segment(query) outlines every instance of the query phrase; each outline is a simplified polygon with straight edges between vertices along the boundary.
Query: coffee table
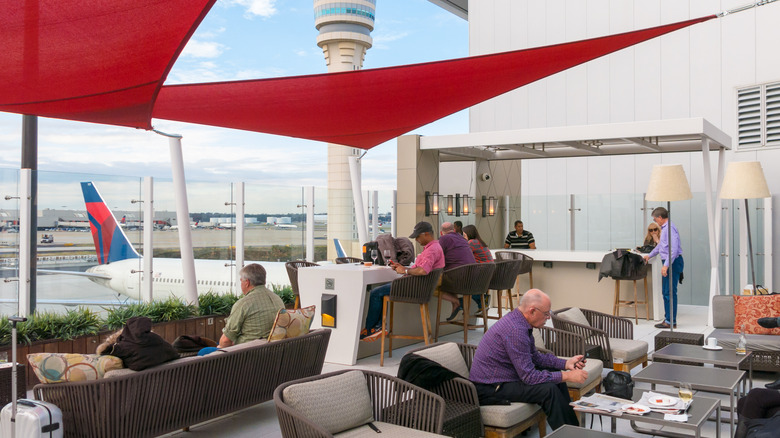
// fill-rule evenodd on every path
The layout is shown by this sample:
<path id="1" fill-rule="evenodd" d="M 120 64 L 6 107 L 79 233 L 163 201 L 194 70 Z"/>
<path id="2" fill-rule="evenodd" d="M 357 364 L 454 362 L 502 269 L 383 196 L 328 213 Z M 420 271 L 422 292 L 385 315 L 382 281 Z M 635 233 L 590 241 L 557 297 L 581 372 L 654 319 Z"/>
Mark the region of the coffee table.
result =
<path id="1" fill-rule="evenodd" d="M 753 383 L 752 360 L 752 352 L 748 351 L 746 355 L 737 355 L 735 350 L 731 349 L 713 350 L 707 350 L 700 346 L 681 344 L 670 344 L 653 353 L 653 361 L 657 358 L 671 361 L 672 363 L 681 361 L 706 364 L 711 364 L 717 367 L 732 368 L 738 370 L 747 360 L 750 388 L 752 389 Z"/>
<path id="2" fill-rule="evenodd" d="M 611 432 L 616 433 L 616 420 L 620 418 L 629 420 L 633 430 L 639 433 L 676 438 L 689 438 L 692 431 L 696 438 L 701 438 L 701 426 L 706 422 L 714 411 L 716 415 L 716 438 L 720 438 L 720 400 L 702 397 L 694 396 L 693 401 L 687 412 L 690 416 L 686 423 L 664 420 L 664 413 L 653 412 L 643 415 L 637 415 L 626 413 L 619 416 L 604 412 L 593 413 L 611 418 Z M 645 423 L 666 426 L 671 426 L 675 428 L 690 431 L 688 434 L 640 427 L 635 423 Z M 636 402 L 640 400 L 645 390 L 635 388 L 631 399 Z M 678 394 L 668 394 L 676 397 Z"/>
<path id="3" fill-rule="evenodd" d="M 728 394 L 730 403 L 728 408 L 721 406 L 721 410 L 728 410 L 730 414 L 730 436 L 734 435 L 736 412 L 735 391 L 739 397 L 745 393 L 738 390 L 738 385 L 746 379 L 745 371 L 714 368 L 653 362 L 633 376 L 633 381 L 651 383 L 651 389 L 655 390 L 656 384 L 664 384 L 675 386 L 680 382 L 686 382 L 691 384 L 693 390 L 724 394 Z"/>
<path id="4" fill-rule="evenodd" d="M 622 437 L 622 435 L 595 430 L 569 425 L 565 425 L 545 436 L 548 438 L 611 438 Z"/>

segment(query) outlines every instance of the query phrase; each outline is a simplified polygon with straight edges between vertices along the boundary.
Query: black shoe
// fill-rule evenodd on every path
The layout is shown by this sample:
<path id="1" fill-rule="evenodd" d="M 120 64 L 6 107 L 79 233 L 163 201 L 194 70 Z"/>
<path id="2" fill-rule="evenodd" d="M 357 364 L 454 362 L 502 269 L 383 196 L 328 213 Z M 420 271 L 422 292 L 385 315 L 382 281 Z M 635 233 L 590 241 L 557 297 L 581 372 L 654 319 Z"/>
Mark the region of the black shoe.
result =
<path id="1" fill-rule="evenodd" d="M 780 389 L 780 379 L 777 380 L 771 383 L 766 384 L 765 387 L 769 389 L 776 389 L 774 390 Z"/>
<path id="2" fill-rule="evenodd" d="M 760 318 L 756 321 L 761 327 L 770 329 L 773 328 L 777 328 L 780 324 L 780 318 L 772 317 L 763 317 L 765 318 Z"/>
<path id="3" fill-rule="evenodd" d="M 460 305 L 453 309 L 453 310 L 451 314 L 447 319 L 447 321 L 451 321 L 455 319 L 459 313 L 464 309 Z"/>

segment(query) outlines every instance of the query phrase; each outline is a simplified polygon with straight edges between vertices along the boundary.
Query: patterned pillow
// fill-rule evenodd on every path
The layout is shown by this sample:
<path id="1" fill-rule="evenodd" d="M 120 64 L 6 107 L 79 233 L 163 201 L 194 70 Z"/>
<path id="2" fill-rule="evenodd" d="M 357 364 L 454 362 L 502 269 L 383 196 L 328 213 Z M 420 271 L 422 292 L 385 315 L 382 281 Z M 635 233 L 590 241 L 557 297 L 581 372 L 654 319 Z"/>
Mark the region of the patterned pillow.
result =
<path id="1" fill-rule="evenodd" d="M 745 324 L 745 334 L 757 334 L 780 335 L 780 328 L 768 329 L 761 327 L 757 324 L 757 319 L 763 317 L 775 316 L 780 316 L 780 295 L 754 296 L 740 296 L 734 295 L 734 310 L 735 314 L 734 327 L 734 332 L 739 333 L 741 324 Z"/>
<path id="2" fill-rule="evenodd" d="M 107 371 L 123 368 L 123 363 L 120 358 L 108 355 L 57 353 L 36 353 L 27 355 L 27 360 L 40 382 L 45 383 L 55 383 L 96 380 L 102 378 Z"/>
<path id="3" fill-rule="evenodd" d="M 311 325 L 312 320 L 315 314 L 315 305 L 303 308 L 290 310 L 284 308 L 279 310 L 268 338 L 269 341 L 275 341 L 304 335 L 308 333 Z"/>

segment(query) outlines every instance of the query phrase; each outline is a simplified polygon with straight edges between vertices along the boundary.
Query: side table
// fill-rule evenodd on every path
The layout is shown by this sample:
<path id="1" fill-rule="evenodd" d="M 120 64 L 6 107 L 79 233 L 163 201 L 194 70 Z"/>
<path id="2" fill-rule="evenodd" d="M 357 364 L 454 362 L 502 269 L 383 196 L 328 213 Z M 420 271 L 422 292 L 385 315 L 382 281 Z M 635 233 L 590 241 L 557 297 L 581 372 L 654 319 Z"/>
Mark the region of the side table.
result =
<path id="1" fill-rule="evenodd" d="M 704 346 L 704 335 L 700 333 L 691 333 L 675 331 L 662 331 L 655 336 L 655 351 L 657 351 L 672 343 Z M 677 363 L 686 365 L 701 366 L 701 363 L 689 362 L 675 362 Z M 654 357 L 653 361 L 670 363 L 671 361 Z"/>
<path id="2" fill-rule="evenodd" d="M 0 407 L 4 406 L 9 403 L 11 403 L 12 385 L 12 367 L 10 363 L 0 365 Z M 22 398 L 26 398 L 27 394 L 26 375 L 26 366 L 21 364 L 17 364 L 17 399 Z"/>

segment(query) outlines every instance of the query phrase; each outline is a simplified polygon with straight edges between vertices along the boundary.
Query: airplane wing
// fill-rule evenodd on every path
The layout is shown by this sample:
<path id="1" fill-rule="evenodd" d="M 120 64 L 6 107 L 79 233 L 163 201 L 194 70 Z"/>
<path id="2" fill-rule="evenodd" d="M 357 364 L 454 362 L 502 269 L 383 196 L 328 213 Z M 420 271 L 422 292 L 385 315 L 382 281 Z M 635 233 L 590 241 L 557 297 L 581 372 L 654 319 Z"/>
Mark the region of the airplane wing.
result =
<path id="1" fill-rule="evenodd" d="M 89 278 L 94 278 L 110 280 L 112 277 L 105 275 L 86 272 L 76 271 L 54 270 L 41 269 L 37 269 L 37 274 L 51 275 L 55 274 L 62 275 L 66 275 L 79 276 Z"/>

